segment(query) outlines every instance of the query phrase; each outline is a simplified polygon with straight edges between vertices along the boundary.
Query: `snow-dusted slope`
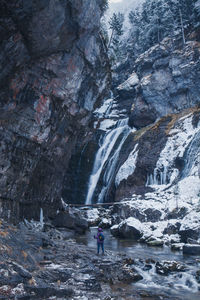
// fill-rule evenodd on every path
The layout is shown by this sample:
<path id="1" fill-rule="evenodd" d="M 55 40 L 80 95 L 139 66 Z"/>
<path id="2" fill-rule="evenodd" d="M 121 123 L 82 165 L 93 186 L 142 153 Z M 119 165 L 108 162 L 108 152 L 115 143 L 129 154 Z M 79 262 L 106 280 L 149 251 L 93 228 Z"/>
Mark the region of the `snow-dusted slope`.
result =
<path id="1" fill-rule="evenodd" d="M 142 239 L 147 241 L 161 239 L 164 241 L 172 242 L 187 241 L 187 238 L 200 239 L 200 178 L 199 174 L 200 166 L 200 132 L 199 109 L 184 113 L 184 115 L 174 115 L 169 123 L 165 126 L 165 133 L 167 137 L 166 143 L 158 156 L 156 165 L 153 174 L 148 175 L 146 187 L 143 188 L 144 195 L 133 193 L 123 201 L 123 205 L 120 209 L 122 220 L 134 217 L 142 222 Z M 116 182 L 123 191 L 125 185 L 131 191 L 130 185 L 139 175 L 138 164 L 141 157 L 139 153 L 141 145 L 141 141 L 139 139 L 127 159 L 120 168 L 116 178 Z M 143 157 L 143 168 L 149 168 L 145 164 L 147 157 L 151 157 L 154 146 L 152 139 L 151 151 L 150 148 Z M 155 130 L 156 126 L 161 126 L 159 122 L 146 131 Z M 169 227 L 174 229 L 168 231 Z M 181 165 L 176 163 L 181 161 Z M 132 175 L 129 173 L 132 169 Z M 119 224 L 119 230 L 122 225 Z"/>

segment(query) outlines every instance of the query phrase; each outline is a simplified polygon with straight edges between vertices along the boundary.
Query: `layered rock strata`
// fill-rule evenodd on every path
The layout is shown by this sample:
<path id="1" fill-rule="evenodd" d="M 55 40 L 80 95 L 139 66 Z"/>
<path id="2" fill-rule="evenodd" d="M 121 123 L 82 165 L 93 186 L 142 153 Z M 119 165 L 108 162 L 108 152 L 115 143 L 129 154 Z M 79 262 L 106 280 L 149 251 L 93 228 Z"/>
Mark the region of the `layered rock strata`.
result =
<path id="1" fill-rule="evenodd" d="M 84 145 L 90 137 L 89 124 L 93 107 L 104 98 L 109 80 L 109 67 L 103 41 L 99 33 L 101 10 L 101 1 L 83 1 L 79 0 L 71 1 L 48 0 L 36 1 L 19 1 L 1 1 L 0 8 L 0 64 L 1 68 L 0 81 L 0 155 L 1 159 L 0 174 L 0 203 L 2 216 L 15 219 L 23 217 L 32 218 L 39 218 L 40 207 L 43 207 L 45 215 L 54 214 L 59 205 L 63 187 L 63 179 L 67 170 L 70 157 L 75 150 Z"/>

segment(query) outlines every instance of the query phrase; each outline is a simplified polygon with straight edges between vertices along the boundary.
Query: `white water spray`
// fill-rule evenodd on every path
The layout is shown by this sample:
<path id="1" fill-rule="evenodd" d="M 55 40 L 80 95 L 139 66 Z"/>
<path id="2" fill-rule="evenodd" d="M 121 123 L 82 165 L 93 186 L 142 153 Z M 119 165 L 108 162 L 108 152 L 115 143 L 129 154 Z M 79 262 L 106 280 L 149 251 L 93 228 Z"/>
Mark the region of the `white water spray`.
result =
<path id="1" fill-rule="evenodd" d="M 86 204 L 91 204 L 94 193 L 103 169 L 109 158 L 108 168 L 107 166 L 107 168 L 104 176 L 108 179 L 110 179 L 111 174 L 115 168 L 117 159 L 122 146 L 130 131 L 130 129 L 128 125 L 128 119 L 123 119 L 118 121 L 116 126 L 115 128 L 108 131 L 105 135 L 101 142 L 100 148 L 99 149 L 96 155 L 91 176 L 90 177 L 88 187 L 88 191 L 86 199 Z M 123 135 L 122 139 L 114 152 L 115 153 L 111 153 L 115 146 L 117 141 L 121 135 L 122 133 Z M 100 195 L 98 201 L 101 201 L 103 195 Z M 99 194 L 105 194 L 103 191 Z"/>

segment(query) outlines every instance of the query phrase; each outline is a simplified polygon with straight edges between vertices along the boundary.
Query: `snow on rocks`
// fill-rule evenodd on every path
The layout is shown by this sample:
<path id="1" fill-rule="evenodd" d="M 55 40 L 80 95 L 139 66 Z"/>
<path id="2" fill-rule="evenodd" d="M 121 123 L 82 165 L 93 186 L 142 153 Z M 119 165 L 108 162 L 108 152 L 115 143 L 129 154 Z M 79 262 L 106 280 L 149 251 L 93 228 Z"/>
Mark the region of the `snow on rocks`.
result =
<path id="1" fill-rule="evenodd" d="M 107 100 L 103 102 L 103 105 L 95 110 L 94 113 L 96 116 L 97 114 L 99 118 L 105 117 L 105 115 L 107 115 L 110 111 L 112 107 L 113 100 L 114 99 L 111 98 L 107 99 Z"/>
<path id="2" fill-rule="evenodd" d="M 117 90 L 125 90 L 129 91 L 130 90 L 139 83 L 139 79 L 136 73 L 134 72 L 133 72 L 126 81 L 121 84 L 117 87 Z"/>
<path id="3" fill-rule="evenodd" d="M 143 232 L 142 225 L 140 221 L 132 217 L 129 218 L 119 224 L 118 227 L 114 226 L 115 227 L 111 227 L 111 233 L 117 236 L 125 238 L 131 238 L 137 240 L 142 236 Z"/>
<path id="4" fill-rule="evenodd" d="M 138 149 L 138 144 L 136 144 L 133 150 L 130 154 L 128 158 L 120 168 L 116 176 L 115 182 L 116 186 L 120 184 L 120 183 L 123 179 L 127 179 L 128 177 L 129 176 L 133 174 L 135 170 L 136 166 L 137 156 L 138 156 L 138 152 L 137 147 Z"/>
<path id="5" fill-rule="evenodd" d="M 93 208 L 91 209 L 87 209 L 85 212 L 85 216 L 88 222 L 89 226 L 94 226 L 98 224 L 99 224 L 99 223 L 101 219 L 99 210 L 97 208 Z"/>
<path id="6" fill-rule="evenodd" d="M 110 228 L 111 226 L 111 219 L 109 218 L 103 218 L 98 225 L 100 227 L 105 229 L 106 228 Z"/>
<path id="7" fill-rule="evenodd" d="M 150 176 L 147 180 L 147 185 L 163 185 L 164 188 L 169 187 L 172 183 L 177 177 L 179 173 L 177 169 L 173 167 L 174 162 L 177 157 L 183 157 L 187 147 L 194 137 L 195 135 L 200 129 L 198 126 L 194 128 L 192 123 L 193 115 L 189 114 L 180 119 L 174 128 L 169 132 L 169 136 L 166 144 L 164 148 L 160 154 L 159 160 L 157 162 L 156 167 L 154 171 L 154 174 L 150 174 Z"/>

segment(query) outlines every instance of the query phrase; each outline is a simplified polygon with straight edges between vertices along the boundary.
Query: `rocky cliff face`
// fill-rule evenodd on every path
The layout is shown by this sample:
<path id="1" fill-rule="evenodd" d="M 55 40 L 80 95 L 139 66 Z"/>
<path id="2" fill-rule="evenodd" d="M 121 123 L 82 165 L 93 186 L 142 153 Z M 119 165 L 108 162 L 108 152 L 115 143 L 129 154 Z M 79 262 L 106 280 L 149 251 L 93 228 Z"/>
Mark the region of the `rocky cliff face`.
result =
<path id="1" fill-rule="evenodd" d="M 170 39 L 165 39 L 162 43 L 151 48 L 143 54 L 139 56 L 132 68 L 133 73 L 128 78 L 125 82 L 121 83 L 117 88 L 117 92 L 120 100 L 128 105 L 130 110 L 130 125 L 138 129 L 146 126 L 156 121 L 156 119 L 171 113 L 177 113 L 186 108 L 194 106 L 199 102 L 199 96 L 200 90 L 199 86 L 200 76 L 200 64 L 199 60 L 200 54 L 200 44 L 196 41 L 187 42 L 187 45 L 182 49 L 174 49 Z"/>
<path id="2" fill-rule="evenodd" d="M 1 138 L 0 147 L 1 164 L 0 169 L 0 203 L 2 216 L 15 218 L 24 217 L 38 217 L 40 208 L 43 207 L 46 215 L 52 215 L 59 205 L 63 187 L 63 181 L 71 155 L 75 151 L 90 139 L 89 123 L 93 109 L 105 96 L 110 78 L 107 58 L 99 31 L 101 12 L 101 1 L 90 0 L 86 1 L 79 0 L 67 1 L 53 0 L 29 1 L 20 0 L 16 1 L 1 1 L 0 8 L 0 64 L 1 68 L 0 81 L 0 134 Z"/>
<path id="3" fill-rule="evenodd" d="M 188 42 L 184 48 L 173 50 L 170 39 L 165 39 L 162 43 L 151 48 L 137 59 L 134 66 L 134 71 L 128 78 L 128 79 L 117 87 L 118 99 L 119 104 L 126 103 L 127 114 L 130 114 L 129 124 L 137 129 L 125 144 L 123 152 L 121 156 L 121 168 L 116 178 L 117 187 L 116 200 L 127 197 L 131 197 L 133 193 L 144 195 L 151 186 L 158 185 L 166 185 L 171 184 L 176 177 L 176 184 L 181 178 L 181 172 L 187 168 L 187 176 L 191 173 L 192 163 L 191 162 L 188 170 L 188 153 L 193 147 L 196 157 L 196 165 L 199 164 L 198 158 L 199 152 L 198 147 L 195 146 L 198 139 L 199 123 L 199 101 L 200 63 L 199 59 L 200 51 L 199 43 L 194 41 Z M 126 175 L 123 181 L 119 184 L 119 178 L 125 174 L 129 163 L 134 163 L 134 171 Z M 181 120 L 186 114 L 191 115 L 191 119 L 187 124 L 183 125 Z M 179 176 L 175 174 L 172 181 L 172 172 L 176 169 Z M 179 136 L 180 132 L 184 142 L 184 144 Z M 134 156 L 134 162 L 129 159 Z"/>
<path id="4" fill-rule="evenodd" d="M 94 194 L 93 201 L 97 200 L 95 193 L 99 191 L 105 191 L 103 200 L 107 202 L 128 200 L 134 203 L 138 202 L 138 207 L 149 209 L 146 215 L 151 215 L 152 203 L 163 202 L 163 207 L 158 209 L 156 216 L 157 222 L 163 214 L 161 211 L 165 211 L 166 220 L 174 209 L 181 208 L 186 214 L 187 208 L 198 210 L 200 174 L 199 143 L 199 84 L 200 80 L 199 57 L 200 50 L 198 42 L 188 42 L 184 48 L 172 50 L 169 38 L 160 44 L 150 49 L 138 58 L 128 79 L 119 85 L 114 93 L 114 99 L 108 99 L 100 109 L 96 110 L 95 115 L 98 120 L 95 124 L 101 134 L 100 151 L 107 148 L 110 153 L 103 156 L 104 162 L 96 187 Z M 126 127 L 122 128 L 118 119 L 125 119 L 129 117 L 129 125 L 136 127 L 129 130 L 128 136 Z M 112 136 L 116 137 L 116 132 L 120 133 L 115 142 L 109 142 L 107 137 Z M 169 205 L 168 212 L 165 210 Z M 195 204 L 193 209 L 191 203 Z"/>

